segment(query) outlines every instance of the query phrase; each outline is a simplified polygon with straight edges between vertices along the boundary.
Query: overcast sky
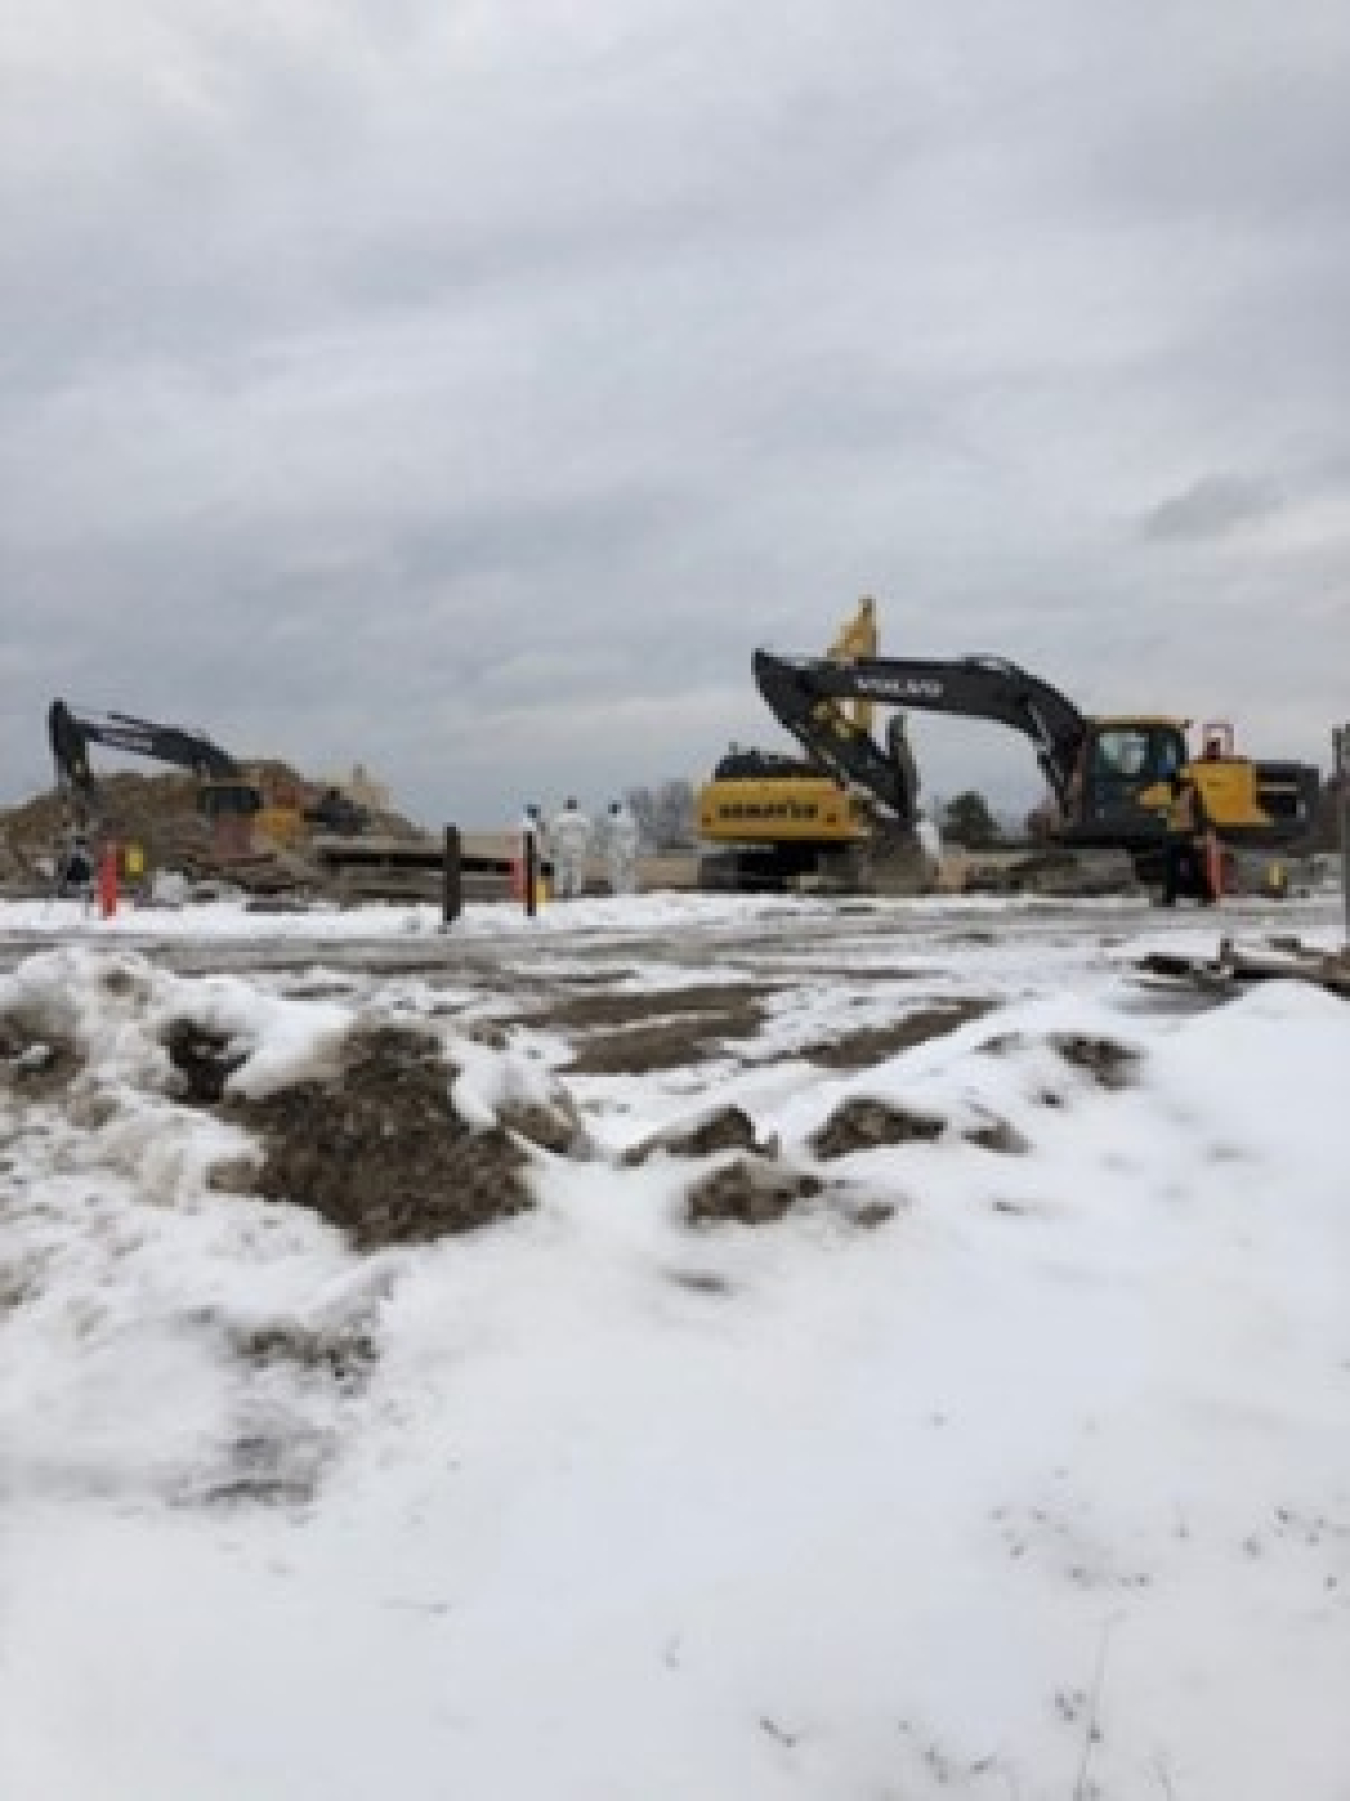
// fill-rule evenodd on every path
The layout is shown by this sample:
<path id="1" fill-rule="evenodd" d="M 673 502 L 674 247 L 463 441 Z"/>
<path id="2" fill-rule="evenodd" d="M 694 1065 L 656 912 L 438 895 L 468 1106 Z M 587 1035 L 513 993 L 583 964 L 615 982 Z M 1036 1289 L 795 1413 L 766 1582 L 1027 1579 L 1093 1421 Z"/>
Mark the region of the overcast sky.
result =
<path id="1" fill-rule="evenodd" d="M 1091 709 L 1233 717 L 1248 749 L 1327 762 L 1331 723 L 1350 717 L 1350 13 L 1344 0 L 925 0 L 18 0 L 0 15 L 0 798 L 49 783 L 44 718 L 50 697 L 204 726 L 237 755 L 280 755 L 312 772 L 364 762 L 425 822 L 492 823 L 573 788 L 593 807 L 632 782 L 704 773 L 732 738 L 786 748 L 752 686 L 752 649 L 822 650 L 862 593 L 878 597 L 883 649 L 925 655 L 995 652 L 1025 663 Z M 915 718 L 929 792 L 978 783 L 1005 804 L 1039 794 L 1031 748 L 1001 728 Z"/>

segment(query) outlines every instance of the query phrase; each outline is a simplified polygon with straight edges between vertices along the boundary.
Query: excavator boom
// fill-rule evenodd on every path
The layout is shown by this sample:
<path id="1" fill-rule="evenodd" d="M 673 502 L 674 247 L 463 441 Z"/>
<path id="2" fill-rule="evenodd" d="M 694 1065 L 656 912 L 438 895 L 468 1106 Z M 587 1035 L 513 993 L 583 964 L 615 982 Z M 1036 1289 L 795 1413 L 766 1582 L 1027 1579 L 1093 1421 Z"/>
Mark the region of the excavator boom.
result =
<path id="1" fill-rule="evenodd" d="M 847 779 L 860 783 L 901 820 L 912 816 L 912 789 L 907 796 L 893 756 L 887 757 L 869 734 L 844 735 L 834 729 L 840 701 L 861 698 L 898 708 L 966 716 L 1004 724 L 1030 737 L 1044 774 L 1061 806 L 1065 805 L 1087 739 L 1088 723 L 1073 703 L 1057 689 L 1013 663 L 993 657 L 974 656 L 953 660 L 866 657 L 847 664 L 819 658 L 787 658 L 759 649 L 752 660 L 757 687 L 773 713 L 813 757 L 819 758 Z"/>
<path id="2" fill-rule="evenodd" d="M 234 821 L 233 826 L 219 825 L 222 833 L 233 831 L 242 846 L 248 836 L 248 822 L 263 809 L 263 796 L 232 755 L 204 734 L 179 726 L 162 724 L 121 712 L 75 712 L 64 700 L 55 699 L 48 711 L 48 734 L 60 785 L 69 793 L 77 829 L 87 830 L 97 822 L 100 806 L 99 790 L 88 756 L 92 744 L 129 752 L 192 772 L 201 784 L 197 802 L 202 813 L 219 822 Z"/>
<path id="3" fill-rule="evenodd" d="M 73 785 L 87 787 L 92 781 L 88 752 L 91 743 L 120 749 L 189 770 L 202 778 L 237 778 L 243 773 L 234 758 L 207 737 L 178 726 L 162 725 L 120 712 L 76 714 L 62 699 L 53 700 L 48 715 L 49 739 L 59 774 Z"/>
<path id="4" fill-rule="evenodd" d="M 1203 795 L 1208 819 L 1220 838 L 1231 845 L 1289 846 L 1307 832 L 1318 787 L 1316 769 L 1287 762 L 1254 762 L 1207 738 L 1205 758 L 1191 759 L 1184 720 L 1151 714 L 1089 719 L 1059 689 L 1008 660 L 990 656 L 932 659 L 861 657 L 849 663 L 810 657 L 788 658 L 761 649 L 754 656 L 754 676 L 766 704 L 812 759 L 871 795 L 901 827 L 913 823 L 913 762 L 901 737 L 884 750 L 871 735 L 845 722 L 844 705 L 859 698 L 894 708 L 976 718 L 1006 725 L 1029 738 L 1060 813 L 1055 836 L 1069 846 L 1123 849 L 1145 860 L 1167 841 L 1170 784 L 1179 775 L 1194 782 Z"/>

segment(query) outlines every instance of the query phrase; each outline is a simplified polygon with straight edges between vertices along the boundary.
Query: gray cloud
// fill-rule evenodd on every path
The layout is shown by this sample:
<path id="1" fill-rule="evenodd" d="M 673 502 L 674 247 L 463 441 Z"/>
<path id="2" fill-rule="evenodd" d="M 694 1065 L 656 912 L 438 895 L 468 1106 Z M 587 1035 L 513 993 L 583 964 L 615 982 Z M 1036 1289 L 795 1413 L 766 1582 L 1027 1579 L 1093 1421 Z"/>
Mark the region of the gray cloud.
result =
<path id="1" fill-rule="evenodd" d="M 879 0 L 714 7 L 709 0 L 597 0 L 576 18 L 543 4 L 206 0 L 179 16 L 145 0 L 56 0 L 0 24 L 0 493 L 0 620 L 5 648 L 0 763 L 11 789 L 41 763 L 41 718 L 51 693 L 204 724 L 230 746 L 330 768 L 359 757 L 424 817 L 495 818 L 551 784 L 593 789 L 709 767 L 727 739 L 772 738 L 748 676 L 753 645 L 821 647 L 862 591 L 879 595 L 885 643 L 922 654 L 999 651 L 1037 668 L 1091 706 L 1225 711 L 1265 748 L 1319 756 L 1350 642 L 1350 457 L 1342 399 L 1350 349 L 1350 227 L 1336 197 L 1349 154 L 1350 20 L 1327 0 L 1274 14 L 1257 4 L 1049 6 L 1033 36 L 1011 0 L 965 14 Z M 1036 787 L 1022 746 L 942 720 L 922 728 L 931 786 Z"/>
<path id="2" fill-rule="evenodd" d="M 1222 535 L 1268 516 L 1280 509 L 1281 497 L 1277 489 L 1265 480 L 1233 474 L 1215 473 L 1200 478 L 1148 510 L 1141 525 L 1147 538 L 1193 540 Z"/>

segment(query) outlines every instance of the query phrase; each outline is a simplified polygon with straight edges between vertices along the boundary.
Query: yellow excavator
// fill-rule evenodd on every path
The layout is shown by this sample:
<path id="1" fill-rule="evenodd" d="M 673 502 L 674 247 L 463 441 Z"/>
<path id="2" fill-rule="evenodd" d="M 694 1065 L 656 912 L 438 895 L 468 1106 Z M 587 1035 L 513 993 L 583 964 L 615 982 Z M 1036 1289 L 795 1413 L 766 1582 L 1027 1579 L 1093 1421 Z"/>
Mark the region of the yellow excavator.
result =
<path id="1" fill-rule="evenodd" d="M 1321 780 L 1315 767 L 1289 760 L 1255 761 L 1235 754 L 1231 726 L 1205 727 L 1199 758 L 1190 751 L 1187 719 L 1149 714 L 1088 718 L 1058 689 L 1004 658 L 985 656 L 931 659 L 881 657 L 846 646 L 823 657 L 785 657 L 760 649 L 752 659 L 756 683 L 769 708 L 807 753 L 798 775 L 783 774 L 779 790 L 736 770 L 759 753 L 731 753 L 699 798 L 702 835 L 729 848 L 706 884 L 721 887 L 793 887 L 805 876 L 866 884 L 868 863 L 914 839 L 919 816 L 917 772 L 903 723 L 909 709 L 1001 722 L 1029 737 L 1054 799 L 1053 841 L 1064 848 L 1124 850 L 1145 883 L 1159 880 L 1172 844 L 1171 803 L 1179 783 L 1193 784 L 1205 819 L 1230 859 L 1249 849 L 1281 855 L 1309 833 Z M 808 770 L 816 781 L 829 783 L 835 798 L 816 818 L 787 817 L 767 809 L 791 804 Z M 894 708 L 883 745 L 872 735 L 870 708 Z M 741 807 L 757 809 L 751 817 L 736 817 L 736 787 L 742 780 Z"/>
<path id="2" fill-rule="evenodd" d="M 816 880 L 831 886 L 845 886 L 859 878 L 859 863 L 876 836 L 878 821 L 875 800 L 810 750 L 802 757 L 732 745 L 695 796 L 699 836 L 709 848 L 700 860 L 699 881 L 703 888 L 743 891 L 775 891 Z M 825 656 L 842 664 L 876 657 L 879 645 L 875 600 L 864 596 L 853 615 L 845 621 Z M 874 703 L 863 695 L 830 704 L 841 732 L 868 737 L 873 723 Z"/>

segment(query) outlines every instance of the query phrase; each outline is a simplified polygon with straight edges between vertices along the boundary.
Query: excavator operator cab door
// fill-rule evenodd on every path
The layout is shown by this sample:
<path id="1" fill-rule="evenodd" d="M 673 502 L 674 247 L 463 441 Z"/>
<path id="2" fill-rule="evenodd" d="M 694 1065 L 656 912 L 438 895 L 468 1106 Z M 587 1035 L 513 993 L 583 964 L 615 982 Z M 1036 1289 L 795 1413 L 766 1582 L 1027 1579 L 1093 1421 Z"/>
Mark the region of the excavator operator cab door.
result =
<path id="1" fill-rule="evenodd" d="M 1189 751 L 1184 726 L 1172 720 L 1115 720 L 1095 723 L 1086 744 L 1081 829 L 1088 831 L 1133 828 L 1145 832 L 1164 829 L 1165 815 L 1143 798 L 1148 791 L 1170 784 L 1172 777 L 1188 763 Z"/>

